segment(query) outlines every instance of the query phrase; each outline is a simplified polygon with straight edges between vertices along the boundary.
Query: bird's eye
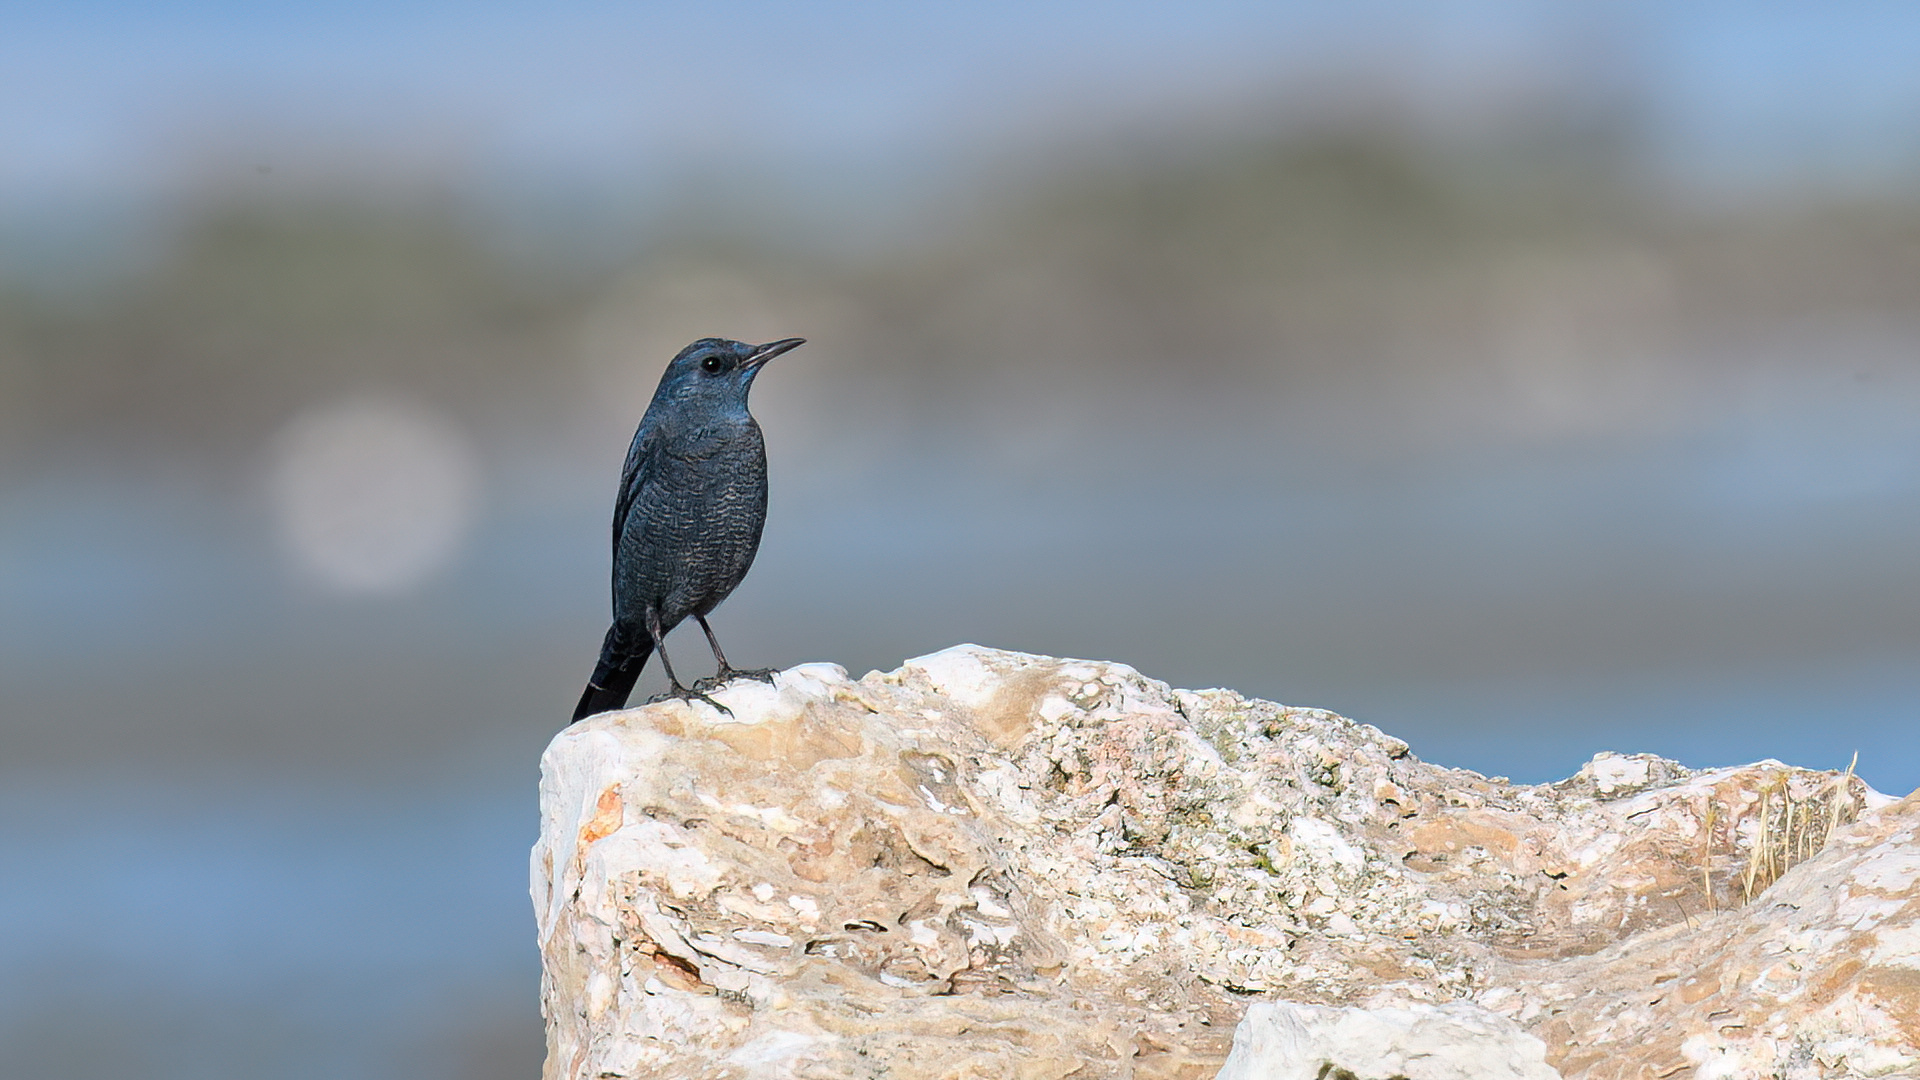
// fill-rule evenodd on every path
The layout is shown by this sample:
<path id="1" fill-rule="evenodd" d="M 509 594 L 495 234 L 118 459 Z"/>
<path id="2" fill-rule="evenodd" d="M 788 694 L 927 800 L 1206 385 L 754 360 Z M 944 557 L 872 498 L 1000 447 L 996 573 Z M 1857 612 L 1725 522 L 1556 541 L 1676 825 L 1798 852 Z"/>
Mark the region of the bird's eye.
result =
<path id="1" fill-rule="evenodd" d="M 722 362 L 717 356 L 709 356 L 701 362 L 701 369 L 710 374 L 714 374 L 720 372 L 723 366 Z"/>

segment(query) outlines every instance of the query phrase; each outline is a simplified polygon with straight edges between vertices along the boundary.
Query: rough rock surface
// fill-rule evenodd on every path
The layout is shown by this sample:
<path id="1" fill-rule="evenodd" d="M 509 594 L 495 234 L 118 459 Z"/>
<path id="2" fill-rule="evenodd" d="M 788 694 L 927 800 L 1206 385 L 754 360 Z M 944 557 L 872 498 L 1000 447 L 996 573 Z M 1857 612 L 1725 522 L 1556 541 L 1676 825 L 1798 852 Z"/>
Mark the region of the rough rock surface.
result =
<path id="1" fill-rule="evenodd" d="M 1263 1000 L 1405 1012 L 1422 1003 L 1507 1018 L 1546 1045 L 1546 1060 L 1566 1077 L 1787 1078 L 1913 1075 L 1920 1057 L 1920 799 L 1887 800 L 1851 776 L 1760 764 L 1696 772 L 1654 757 L 1603 755 L 1563 782 L 1529 787 L 1418 762 L 1401 741 L 1333 714 L 1208 691 L 1174 690 L 1119 664 L 1054 659 L 961 646 L 855 681 L 833 665 L 809 665 L 717 693 L 733 715 L 678 700 L 590 718 L 557 735 L 542 762 L 542 835 L 531 860 L 549 1044 L 547 1078 L 1210 1078 L 1221 1069 L 1247 1007 Z"/>
<path id="2" fill-rule="evenodd" d="M 1415 1003 L 1403 1008 L 1366 1009 L 1262 1002 L 1251 1005 L 1235 1033 L 1233 1049 L 1217 1080 L 1326 1080 L 1331 1075 L 1358 1080 L 1557 1080 L 1559 1074 L 1544 1062 L 1544 1045 L 1509 1021 L 1463 1001 L 1439 1006 Z"/>

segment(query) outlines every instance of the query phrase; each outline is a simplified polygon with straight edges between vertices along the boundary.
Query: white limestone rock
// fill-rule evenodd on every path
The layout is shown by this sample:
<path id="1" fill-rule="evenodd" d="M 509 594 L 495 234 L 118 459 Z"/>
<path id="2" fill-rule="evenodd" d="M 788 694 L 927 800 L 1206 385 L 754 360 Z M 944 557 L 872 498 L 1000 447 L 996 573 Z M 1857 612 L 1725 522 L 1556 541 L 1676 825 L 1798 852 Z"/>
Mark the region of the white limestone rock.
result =
<path id="1" fill-rule="evenodd" d="M 1545 1063 L 1545 1045 L 1506 1019 L 1463 1001 L 1437 1006 L 1414 1002 L 1398 1008 L 1340 1008 L 1280 1002 L 1252 1004 L 1234 1036 L 1233 1049 L 1217 1080 L 1326 1080 L 1330 1075 L 1358 1080 L 1560 1080 L 1560 1074 Z"/>
<path id="2" fill-rule="evenodd" d="M 733 715 L 678 700 L 589 718 L 558 734 L 543 759 L 541 837 L 531 859 L 549 1041 L 547 1080 L 945 1077 L 1207 1080 L 1226 1061 L 1234 1028 L 1254 1002 L 1402 1009 L 1465 1003 L 1507 1018 L 1546 1045 L 1546 1060 L 1566 1077 L 1882 1076 L 1920 1068 L 1920 802 L 1891 803 L 1854 778 L 1768 763 L 1696 772 L 1657 758 L 1605 755 L 1560 784 L 1524 786 L 1419 762 L 1401 741 L 1330 713 L 1245 699 L 1225 690 L 1177 691 L 1121 665 L 960 647 L 855 680 L 833 665 L 809 665 L 717 692 Z"/>

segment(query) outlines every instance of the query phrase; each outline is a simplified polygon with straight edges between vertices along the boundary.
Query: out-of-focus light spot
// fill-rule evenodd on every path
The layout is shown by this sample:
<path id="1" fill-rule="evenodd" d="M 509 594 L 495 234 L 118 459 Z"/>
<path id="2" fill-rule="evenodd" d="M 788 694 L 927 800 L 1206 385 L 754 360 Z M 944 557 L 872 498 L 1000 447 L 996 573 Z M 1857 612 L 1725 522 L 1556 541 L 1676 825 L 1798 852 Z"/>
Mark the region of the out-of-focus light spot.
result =
<path id="1" fill-rule="evenodd" d="M 387 400 L 358 400 L 317 407 L 295 417 L 273 440 L 269 486 L 281 538 L 296 564 L 342 592 L 390 593 L 413 586 L 449 564 L 472 524 L 478 484 L 478 464 L 468 441 L 449 421 L 412 407 Z"/>

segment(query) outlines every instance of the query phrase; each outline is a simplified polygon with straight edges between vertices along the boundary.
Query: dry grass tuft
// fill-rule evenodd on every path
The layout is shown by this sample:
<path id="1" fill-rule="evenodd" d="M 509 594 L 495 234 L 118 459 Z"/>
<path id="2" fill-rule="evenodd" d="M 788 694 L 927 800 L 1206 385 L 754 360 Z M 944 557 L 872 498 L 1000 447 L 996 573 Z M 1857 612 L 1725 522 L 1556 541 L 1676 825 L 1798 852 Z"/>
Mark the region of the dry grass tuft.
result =
<path id="1" fill-rule="evenodd" d="M 1852 787 L 1857 752 L 1845 772 L 1809 786 L 1805 776 L 1782 771 L 1773 776 L 1758 790 L 1757 829 L 1749 849 L 1742 885 L 1743 903 L 1749 902 L 1793 867 L 1822 851 L 1836 829 L 1855 820 L 1857 809 Z"/>

